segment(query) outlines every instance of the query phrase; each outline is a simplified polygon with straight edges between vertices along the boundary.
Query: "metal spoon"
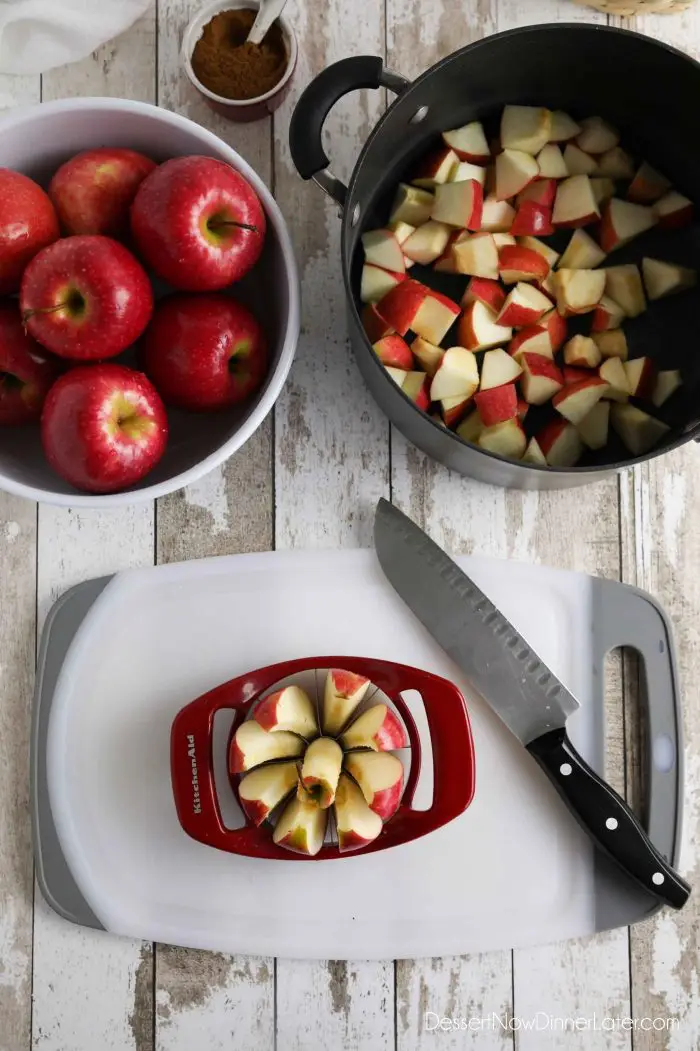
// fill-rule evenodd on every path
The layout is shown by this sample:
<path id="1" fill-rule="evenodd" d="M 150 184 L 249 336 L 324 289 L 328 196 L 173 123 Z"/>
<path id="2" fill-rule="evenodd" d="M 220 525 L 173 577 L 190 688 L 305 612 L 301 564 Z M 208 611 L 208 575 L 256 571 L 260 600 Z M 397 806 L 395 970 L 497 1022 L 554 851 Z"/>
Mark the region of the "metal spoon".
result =
<path id="1" fill-rule="evenodd" d="M 246 42 L 259 45 L 262 41 L 275 20 L 279 17 L 287 3 L 287 0 L 260 0 L 259 10 L 252 27 L 248 35 Z"/>

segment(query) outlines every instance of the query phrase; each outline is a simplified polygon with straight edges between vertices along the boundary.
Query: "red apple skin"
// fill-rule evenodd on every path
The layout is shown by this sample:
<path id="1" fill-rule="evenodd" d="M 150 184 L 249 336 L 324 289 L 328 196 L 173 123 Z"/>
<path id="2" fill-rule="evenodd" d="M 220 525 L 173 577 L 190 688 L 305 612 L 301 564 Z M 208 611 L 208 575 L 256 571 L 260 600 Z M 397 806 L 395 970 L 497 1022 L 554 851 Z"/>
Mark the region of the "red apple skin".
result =
<path id="1" fill-rule="evenodd" d="M 159 302 L 142 342 L 142 362 L 144 370 L 168 405 L 195 411 L 211 411 L 224 409 L 244 401 L 258 389 L 265 378 L 268 360 L 266 339 L 261 327 L 249 309 L 228 296 L 215 294 L 197 296 L 184 294 L 171 296 Z"/>
<path id="2" fill-rule="evenodd" d="M 20 293 L 20 307 L 27 330 L 44 347 L 61 357 L 80 362 L 103 360 L 119 354 L 139 338 L 151 317 L 153 302 L 151 285 L 144 269 L 128 249 L 113 239 L 100 236 L 80 235 L 61 239 L 38 253 L 24 271 Z"/>
<path id="3" fill-rule="evenodd" d="M 0 168 L 0 294 L 4 295 L 18 291 L 25 267 L 41 249 L 57 240 L 60 235 L 59 223 L 54 207 L 45 191 L 35 182 L 23 174 L 4 168 Z"/>
<path id="4" fill-rule="evenodd" d="M 50 388 L 58 376 L 59 366 L 25 331 L 16 302 L 0 303 L 0 427 L 21 425 L 39 420 L 44 402 Z"/>
<path id="5" fill-rule="evenodd" d="M 373 841 L 361 836 L 353 830 L 338 833 L 338 848 L 341 853 L 359 849 L 364 846 Z"/>
<path id="6" fill-rule="evenodd" d="M 407 739 L 403 726 L 391 709 L 388 709 L 386 715 L 382 724 L 374 737 L 379 751 L 389 751 L 399 749 L 407 746 Z"/>
<path id="7" fill-rule="evenodd" d="M 525 236 L 530 235 L 538 237 L 548 236 L 554 233 L 555 229 L 551 222 L 552 211 L 551 207 L 532 200 L 523 200 L 518 209 L 510 231 L 514 236 Z"/>
<path id="8" fill-rule="evenodd" d="M 98 148 L 80 153 L 64 163 L 55 173 L 49 185 L 48 194 L 55 207 L 62 229 L 68 234 L 99 234 L 120 239 L 128 235 L 130 208 L 140 183 L 157 166 L 151 159 L 133 150 L 118 148 Z"/>
<path id="9" fill-rule="evenodd" d="M 239 795 L 239 802 L 242 810 L 252 823 L 257 827 L 265 820 L 270 812 L 270 808 L 259 800 L 243 800 Z"/>
<path id="10" fill-rule="evenodd" d="M 41 434 L 44 451 L 50 465 L 61 477 L 81 491 L 102 494 L 115 492 L 137 483 L 157 464 L 166 449 L 168 430 L 166 411 L 156 390 L 143 374 L 115 363 L 75 367 L 55 381 L 45 401 L 41 419 Z"/>
<path id="11" fill-rule="evenodd" d="M 388 788 L 375 792 L 372 801 L 369 806 L 385 823 L 394 815 L 400 803 L 403 787 L 403 781 L 401 780 L 394 785 Z"/>
<path id="12" fill-rule="evenodd" d="M 518 414 L 518 398 L 515 383 L 510 383 L 479 392 L 473 397 L 484 427 L 490 427 L 507 420 L 516 418 Z"/>
<path id="13" fill-rule="evenodd" d="M 140 185 L 131 208 L 131 230 L 141 258 L 162 278 L 176 289 L 186 291 L 217 291 L 240 279 L 255 265 L 263 249 L 266 229 L 265 213 L 257 195 L 245 178 L 223 161 L 201 156 L 176 157 L 158 166 Z M 248 229 L 232 224 L 244 224 Z"/>

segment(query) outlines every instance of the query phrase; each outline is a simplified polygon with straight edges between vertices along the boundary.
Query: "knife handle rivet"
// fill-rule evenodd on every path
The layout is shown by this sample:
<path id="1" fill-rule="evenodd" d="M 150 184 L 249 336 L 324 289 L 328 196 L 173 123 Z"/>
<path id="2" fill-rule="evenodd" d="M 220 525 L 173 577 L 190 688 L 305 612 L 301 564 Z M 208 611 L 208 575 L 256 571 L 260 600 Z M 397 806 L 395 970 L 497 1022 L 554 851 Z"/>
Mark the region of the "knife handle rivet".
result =
<path id="1" fill-rule="evenodd" d="M 611 817 L 606 820 L 606 828 L 612 831 L 618 829 L 618 823 L 617 818 Z"/>
<path id="2" fill-rule="evenodd" d="M 560 767 L 560 773 L 564 776 L 569 776 L 572 772 L 572 766 L 568 763 L 563 763 Z"/>
<path id="3" fill-rule="evenodd" d="M 652 882 L 658 886 L 664 883 L 665 878 L 663 874 L 659 872 L 657 872 L 652 875 Z"/>

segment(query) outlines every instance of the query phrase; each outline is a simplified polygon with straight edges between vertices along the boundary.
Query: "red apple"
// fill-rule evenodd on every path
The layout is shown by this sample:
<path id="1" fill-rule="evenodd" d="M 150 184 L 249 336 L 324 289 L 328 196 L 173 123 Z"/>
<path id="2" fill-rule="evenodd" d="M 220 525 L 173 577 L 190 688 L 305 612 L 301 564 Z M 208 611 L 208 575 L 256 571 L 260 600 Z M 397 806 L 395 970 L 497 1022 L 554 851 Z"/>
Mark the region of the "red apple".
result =
<path id="1" fill-rule="evenodd" d="M 220 294 L 202 295 L 172 295 L 159 303 L 143 340 L 143 368 L 168 405 L 198 411 L 222 409 L 240 403 L 255 392 L 265 378 L 267 367 L 267 343 L 261 327 L 249 309 L 228 296 Z"/>
<path id="2" fill-rule="evenodd" d="M 176 157 L 158 166 L 140 185 L 131 209 L 131 229 L 141 256 L 158 275 L 177 289 L 188 291 L 212 291 L 221 289 L 243 277 L 257 261 L 263 249 L 266 229 L 265 213 L 256 193 L 244 177 L 223 161 L 203 156 Z"/>
<path id="3" fill-rule="evenodd" d="M 142 334 L 151 316 L 153 304 L 151 284 L 142 266 L 125 247 L 113 239 L 95 235 L 79 235 L 62 239 L 41 250 L 27 267 L 22 278 L 20 304 L 24 322 L 30 334 L 46 348 L 61 357 L 77 361 L 90 361 L 110 358 L 122 352 Z"/>
<path id="4" fill-rule="evenodd" d="M 44 452 L 52 468 L 63 478 L 78 489 L 94 493 L 112 493 L 137 483 L 157 464 L 166 449 L 168 425 L 164 406 L 156 390 L 143 374 L 116 364 L 109 363 L 74 368 L 57 380 L 46 398 L 41 419 L 41 433 Z"/>
<path id="5" fill-rule="evenodd" d="M 39 419 L 45 398 L 58 373 L 58 366 L 26 332 L 22 324 L 16 302 L 0 303 L 0 427 L 24 424 Z"/>
<path id="6" fill-rule="evenodd" d="M 398 808 L 403 788 L 403 765 L 400 759 L 390 753 L 382 752 L 357 752 L 348 754 L 344 766 L 360 788 L 369 807 L 386 822 L 391 818 Z"/>
<path id="7" fill-rule="evenodd" d="M 475 395 L 474 400 L 483 426 L 488 428 L 511 419 L 518 418 L 518 400 L 514 382 L 500 386 L 490 388 Z"/>
<path id="8" fill-rule="evenodd" d="M 99 148 L 79 153 L 63 164 L 55 173 L 49 185 L 48 194 L 54 205 L 62 228 L 67 234 L 99 234 L 119 238 L 126 236 L 129 230 L 129 211 L 138 188 L 145 177 L 157 167 L 151 159 L 133 150 L 120 148 Z"/>
<path id="9" fill-rule="evenodd" d="M 511 233 L 518 236 L 548 236 L 555 232 L 552 222 L 552 208 L 532 200 L 523 200 L 520 204 L 515 218 L 511 227 Z"/>
<path id="10" fill-rule="evenodd" d="M 381 338 L 372 345 L 372 349 L 383 364 L 404 370 L 411 370 L 413 366 L 413 355 L 411 349 L 404 339 L 396 334 L 392 334 Z"/>
<path id="11" fill-rule="evenodd" d="M 23 272 L 28 263 L 41 249 L 57 240 L 60 235 L 59 225 L 55 210 L 48 196 L 38 184 L 23 174 L 4 168 L 0 168 L 0 294 L 8 294 L 18 290 Z"/>
<path id="12" fill-rule="evenodd" d="M 541 451 L 550 467 L 567 468 L 575 466 L 583 452 L 583 443 L 575 426 L 562 417 L 551 420 L 537 435 L 537 441 Z"/>
<path id="13" fill-rule="evenodd" d="M 465 309 L 471 302 L 478 301 L 497 313 L 502 307 L 505 300 L 505 292 L 497 280 L 472 276 L 462 297 L 461 304 Z"/>
<path id="14" fill-rule="evenodd" d="M 403 726 L 393 711 L 384 704 L 380 703 L 367 708 L 349 727 L 341 736 L 341 743 L 345 749 L 369 748 L 375 751 L 392 751 L 406 747 L 408 742 Z"/>
<path id="15" fill-rule="evenodd" d="M 525 326 L 517 332 L 509 344 L 508 352 L 518 363 L 523 353 L 534 353 L 553 359 L 553 349 L 549 331 L 542 324 Z"/>

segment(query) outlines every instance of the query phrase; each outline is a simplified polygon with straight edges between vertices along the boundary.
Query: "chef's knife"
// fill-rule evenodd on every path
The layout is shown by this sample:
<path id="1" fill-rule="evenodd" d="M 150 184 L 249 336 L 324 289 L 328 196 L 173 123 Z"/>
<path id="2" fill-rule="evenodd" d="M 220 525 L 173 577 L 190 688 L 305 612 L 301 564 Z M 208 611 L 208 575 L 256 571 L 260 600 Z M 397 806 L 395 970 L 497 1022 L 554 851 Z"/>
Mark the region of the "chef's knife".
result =
<path id="1" fill-rule="evenodd" d="M 680 909 L 689 898 L 690 888 L 652 844 L 645 831 L 621 797 L 594 772 L 574 748 L 566 733 L 566 720 L 580 704 L 547 667 L 507 619 L 467 575 L 422 530 L 383 498 L 377 508 L 374 535 L 379 562 L 389 582 L 434 638 L 462 670 L 488 704 L 537 761 L 575 817 L 597 845 L 620 866 L 623 871 L 663 903 Z"/>

